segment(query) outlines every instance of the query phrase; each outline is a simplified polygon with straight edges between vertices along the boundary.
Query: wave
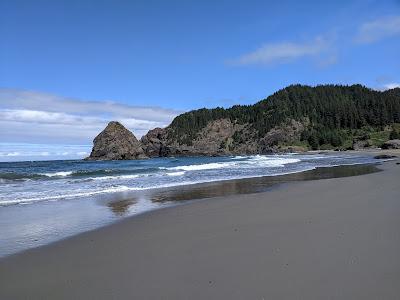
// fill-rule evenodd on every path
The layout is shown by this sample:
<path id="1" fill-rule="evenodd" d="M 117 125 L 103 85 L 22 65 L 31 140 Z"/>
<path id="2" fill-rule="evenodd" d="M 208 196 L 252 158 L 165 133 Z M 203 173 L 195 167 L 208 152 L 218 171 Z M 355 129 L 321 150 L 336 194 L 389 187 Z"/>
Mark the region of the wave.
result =
<path id="1" fill-rule="evenodd" d="M 108 193 L 112 193 L 128 191 L 143 190 L 143 188 L 129 187 L 121 185 L 121 186 L 112 187 L 101 190 L 86 192 L 75 193 L 71 194 L 67 194 L 48 196 L 36 197 L 11 200 L 0 200 L 0 206 L 6 206 L 16 204 L 45 201 L 54 200 L 66 199 L 70 198 L 85 197 L 95 195 Z"/>
<path id="2" fill-rule="evenodd" d="M 252 167 L 283 167 L 287 164 L 296 163 L 301 161 L 301 159 L 297 158 L 274 157 L 270 157 L 258 155 L 245 157 L 243 156 L 237 156 L 231 159 L 235 161 L 211 163 L 187 165 L 165 168 L 160 166 L 160 169 L 174 170 L 193 171 L 209 170 L 216 169 L 229 168 Z"/>
<path id="3" fill-rule="evenodd" d="M 130 175 L 122 175 L 112 176 L 108 176 L 92 177 L 86 179 L 88 180 L 122 180 L 133 179 L 143 177 L 147 177 L 152 175 L 150 174 L 132 174 Z"/>
<path id="4" fill-rule="evenodd" d="M 238 156 L 233 156 L 229 158 L 232 160 L 237 160 L 244 159 L 248 158 L 248 156 L 244 156 L 236 155 Z"/>
<path id="5" fill-rule="evenodd" d="M 124 192 L 128 192 L 148 190 L 174 187 L 197 184 L 219 181 L 219 182 L 240 179 L 261 177 L 278 176 L 288 174 L 299 173 L 317 168 L 330 167 L 335 166 L 333 165 L 325 166 L 304 166 L 301 168 L 293 170 L 285 170 L 281 172 L 270 174 L 239 174 L 235 176 L 222 177 L 216 178 L 206 177 L 195 179 L 186 178 L 182 180 L 176 180 L 169 182 L 163 182 L 165 183 L 158 182 L 155 184 L 147 186 L 129 186 L 123 185 L 113 186 L 97 190 L 92 189 L 85 191 L 77 192 L 69 189 L 62 194 L 41 196 L 26 198 L 14 199 L 12 200 L 0 199 L 0 206 L 5 206 L 19 204 L 27 204 L 42 201 L 54 201 L 64 199 L 87 197 L 102 194 Z M 185 174 L 184 170 L 179 172 L 165 173 L 163 175 L 172 176 L 181 176 Z M 352 163 L 336 164 L 339 165 L 352 165 L 363 164 L 366 162 L 356 162 Z"/>
<path id="6" fill-rule="evenodd" d="M 42 175 L 48 177 L 65 177 L 73 174 L 73 171 L 59 171 L 61 172 L 47 173 L 39 173 L 39 175 Z"/>
<path id="7" fill-rule="evenodd" d="M 38 174 L 18 173 L 0 173 L 0 183 L 6 183 L 14 181 L 25 181 L 29 180 L 36 179 L 44 178 L 46 176 Z"/>
<path id="8" fill-rule="evenodd" d="M 157 168 L 145 168 L 143 169 L 124 170 L 122 169 L 109 169 L 91 170 L 61 171 L 38 173 L 15 173 L 11 172 L 7 173 L 0 173 L 0 183 L 6 183 L 14 181 L 22 181 L 40 179 L 50 179 L 71 178 L 84 177 L 88 179 L 98 180 L 111 179 L 115 178 L 120 179 L 127 179 L 150 175 L 151 173 L 160 170 Z M 142 173 L 146 172 L 146 174 Z"/>
<path id="9" fill-rule="evenodd" d="M 166 175 L 171 176 L 182 176 L 187 172 L 183 171 L 179 171 L 181 172 L 166 173 Z"/>
<path id="10" fill-rule="evenodd" d="M 166 168 L 162 168 L 160 169 L 174 170 L 193 171 L 203 170 L 214 169 L 218 169 L 233 166 L 233 164 L 231 163 L 226 163 L 222 162 L 220 163 L 209 163 L 203 164 L 187 165 L 172 167 Z"/>
<path id="11" fill-rule="evenodd" d="M 96 169 L 84 169 L 87 164 L 78 165 L 79 169 L 69 163 L 59 162 L 46 170 L 48 166 L 41 163 L 36 170 L 31 170 L 29 165 L 17 168 L 13 165 L 6 169 L 0 175 L 0 182 L 2 191 L 0 195 L 0 206 L 20 203 L 27 204 L 31 202 L 90 196 L 97 194 L 154 189 L 217 181 L 231 180 L 245 178 L 280 175 L 300 172 L 317 167 L 354 164 L 371 162 L 371 158 L 338 156 L 316 156 L 308 158 L 303 155 L 272 155 L 268 156 L 258 155 L 220 158 L 216 161 L 211 158 L 180 159 L 178 167 L 176 161 L 167 160 L 160 162 L 156 159 L 153 164 L 140 162 L 121 164 L 103 163 L 96 165 Z M 30 175 L 27 170 L 35 171 Z M 326 157 L 327 161 L 319 160 Z M 16 181 L 25 181 L 20 183 Z"/>
<path id="12" fill-rule="evenodd" d="M 185 171 L 179 171 L 181 172 L 161 173 L 157 173 L 137 174 L 125 175 L 107 176 L 91 177 L 83 179 L 83 181 L 100 181 L 111 180 L 109 181 L 116 180 L 125 180 L 141 178 L 153 176 L 181 176 L 185 174 Z"/>
<path id="13" fill-rule="evenodd" d="M 200 184 L 218 181 L 225 181 L 241 179 L 246 178 L 252 178 L 268 176 L 268 175 L 253 175 L 249 176 L 235 176 L 223 178 L 213 179 L 190 180 L 176 181 L 158 185 L 154 186 L 140 187 L 129 187 L 124 185 L 120 185 L 107 188 L 99 190 L 74 193 L 69 194 L 65 193 L 61 195 L 45 196 L 36 197 L 19 199 L 11 200 L 0 200 L 0 206 L 6 206 L 18 204 L 27 204 L 35 202 L 49 201 L 56 200 L 75 198 L 87 197 L 102 194 L 124 192 L 130 192 L 147 190 L 154 189 L 158 189 L 176 187 L 188 185 Z M 269 175 L 270 176 L 282 175 L 301 172 L 313 169 L 316 167 L 312 167 L 288 172 L 280 173 L 282 174 Z M 166 173 L 166 175 L 173 176 L 179 176 L 184 174 L 186 172 L 175 172 L 173 173 Z M 177 175 L 170 175 L 172 174 L 179 174 Z"/>
<path id="14" fill-rule="evenodd" d="M 250 165 L 254 165 L 258 167 L 262 166 L 267 167 L 283 167 L 288 164 L 297 163 L 301 161 L 301 159 L 297 158 L 276 157 L 270 157 L 258 155 L 252 157 L 243 163 Z"/>
<path id="15" fill-rule="evenodd" d="M 84 177 L 87 180 L 121 180 L 132 179 L 140 177 L 155 175 L 165 175 L 165 173 L 159 174 L 160 170 L 175 171 L 199 171 L 219 169 L 247 167 L 249 168 L 258 167 L 281 167 L 286 164 L 298 162 L 301 160 L 293 157 L 272 157 L 257 155 L 254 156 L 239 156 L 231 157 L 229 161 L 216 162 L 212 162 L 200 164 L 192 164 L 170 167 L 158 167 L 117 169 L 73 170 L 61 170 L 33 173 L 27 173 L 23 172 L 19 173 L 14 172 L 0 173 L 0 183 L 9 183 L 15 181 L 39 180 L 48 179 L 80 178 Z M 170 176 L 179 176 L 183 173 L 174 172 L 166 174 Z M 176 159 L 171 162 L 177 161 Z"/>

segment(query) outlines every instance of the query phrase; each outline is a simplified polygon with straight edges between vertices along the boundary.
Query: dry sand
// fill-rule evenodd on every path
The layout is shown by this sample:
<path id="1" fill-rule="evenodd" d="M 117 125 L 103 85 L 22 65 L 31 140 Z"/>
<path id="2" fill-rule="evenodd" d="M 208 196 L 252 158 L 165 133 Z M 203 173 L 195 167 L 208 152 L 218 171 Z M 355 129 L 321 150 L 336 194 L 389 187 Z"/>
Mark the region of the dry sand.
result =
<path id="1" fill-rule="evenodd" d="M 269 192 L 207 199 L 147 213 L 95 231 L 82 234 L 63 241 L 15 255 L 0 260 L 0 299 L 400 299 L 400 167 L 395 160 L 384 164 L 381 172 L 360 176 L 283 184 Z"/>

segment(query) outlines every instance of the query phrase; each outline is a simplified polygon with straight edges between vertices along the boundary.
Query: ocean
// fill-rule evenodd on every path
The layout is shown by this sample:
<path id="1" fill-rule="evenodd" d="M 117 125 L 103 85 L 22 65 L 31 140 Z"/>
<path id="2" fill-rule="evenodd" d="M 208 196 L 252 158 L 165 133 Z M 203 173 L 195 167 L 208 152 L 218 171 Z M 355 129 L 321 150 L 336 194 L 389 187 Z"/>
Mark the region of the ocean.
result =
<path id="1" fill-rule="evenodd" d="M 132 161 L 90 161 L 74 160 L 52 161 L 0 162 L 0 257 L 42 245 L 82 232 L 100 227 L 125 217 L 167 206 L 175 205 L 183 200 L 188 200 L 210 196 L 206 193 L 189 194 L 182 191 L 192 191 L 194 186 L 205 183 L 214 184 L 232 180 L 265 177 L 273 178 L 280 175 L 293 174 L 316 169 L 336 166 L 374 164 L 376 160 L 366 155 L 348 155 L 340 153 L 312 154 L 257 155 L 249 156 L 160 158 Z M 174 197 L 163 197 L 170 194 L 174 191 Z"/>

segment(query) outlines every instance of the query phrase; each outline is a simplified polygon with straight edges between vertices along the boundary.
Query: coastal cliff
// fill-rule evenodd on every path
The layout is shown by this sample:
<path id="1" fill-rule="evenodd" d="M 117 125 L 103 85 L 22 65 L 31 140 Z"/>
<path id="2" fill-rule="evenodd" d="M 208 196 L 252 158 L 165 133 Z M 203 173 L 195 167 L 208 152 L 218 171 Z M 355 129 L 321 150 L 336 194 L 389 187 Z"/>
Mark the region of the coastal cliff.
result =
<path id="1" fill-rule="evenodd" d="M 209 156 L 287 152 L 323 149 L 336 149 L 341 150 L 357 148 L 380 147 L 389 139 L 395 139 L 400 131 L 400 88 L 383 91 L 373 90 L 360 85 L 345 86 L 337 85 L 325 85 L 313 87 L 300 85 L 292 85 L 278 91 L 267 98 L 252 105 L 237 105 L 230 108 L 201 109 L 188 112 L 177 116 L 167 128 L 156 128 L 151 130 L 138 141 L 132 133 L 117 122 L 111 122 L 104 131 L 95 138 L 93 150 L 88 159 L 138 159 L 150 157 L 189 156 Z"/>
<path id="2" fill-rule="evenodd" d="M 290 152 L 294 150 L 304 151 L 306 148 L 291 146 L 283 147 L 278 144 L 284 142 L 289 143 L 300 138 L 301 133 L 304 129 L 304 124 L 293 120 L 289 120 L 283 124 L 272 129 L 263 137 L 259 138 L 257 131 L 249 124 L 240 124 L 227 118 L 209 121 L 189 142 L 182 142 L 176 135 L 173 127 L 159 128 L 150 131 L 144 136 L 141 139 L 142 146 L 146 154 L 150 157 L 181 156 L 213 156 L 228 155 L 251 154 L 264 154 L 278 152 Z"/>

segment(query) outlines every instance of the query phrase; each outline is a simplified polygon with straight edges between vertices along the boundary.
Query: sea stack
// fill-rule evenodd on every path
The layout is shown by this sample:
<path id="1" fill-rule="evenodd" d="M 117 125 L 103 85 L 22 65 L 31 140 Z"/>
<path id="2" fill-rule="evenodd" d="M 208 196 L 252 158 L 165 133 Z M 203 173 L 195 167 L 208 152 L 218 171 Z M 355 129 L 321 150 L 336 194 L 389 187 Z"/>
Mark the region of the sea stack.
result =
<path id="1" fill-rule="evenodd" d="M 86 160 L 130 160 L 147 158 L 140 143 L 131 131 L 125 128 L 121 123 L 112 120 L 101 133 L 97 135 L 93 142 L 93 148 L 90 155 Z"/>

